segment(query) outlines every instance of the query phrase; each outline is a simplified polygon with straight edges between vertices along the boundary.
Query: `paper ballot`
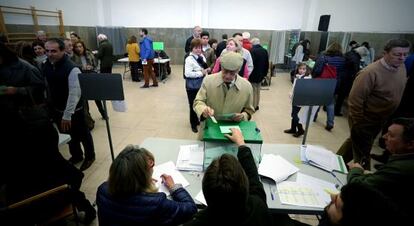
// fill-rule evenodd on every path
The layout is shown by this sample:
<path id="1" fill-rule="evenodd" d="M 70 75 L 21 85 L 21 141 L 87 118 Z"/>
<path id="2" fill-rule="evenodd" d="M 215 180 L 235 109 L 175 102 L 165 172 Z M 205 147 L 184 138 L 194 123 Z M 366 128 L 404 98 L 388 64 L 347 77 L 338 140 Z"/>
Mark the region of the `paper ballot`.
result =
<path id="1" fill-rule="evenodd" d="M 157 180 L 156 185 L 159 189 L 160 192 L 164 192 L 165 194 L 170 195 L 169 191 L 168 190 L 165 185 L 162 184 L 161 174 L 165 174 L 170 175 L 173 179 L 176 184 L 182 184 L 183 188 L 189 185 L 189 183 L 185 178 L 176 168 L 173 162 L 169 160 L 169 162 L 154 166 L 154 169 L 152 177 L 153 179 Z"/>
<path id="2" fill-rule="evenodd" d="M 286 179 L 291 175 L 299 171 L 299 169 L 290 163 L 285 159 L 279 155 L 269 154 L 264 154 L 262 158 L 262 160 L 259 165 L 258 171 L 260 175 L 268 177 L 272 179 L 277 183 L 282 181 Z"/>
<path id="3" fill-rule="evenodd" d="M 178 170 L 193 171 L 201 171 L 203 170 L 203 166 L 204 154 L 203 147 L 201 147 L 197 144 L 193 144 L 195 145 L 181 145 L 176 164 Z"/>
<path id="4" fill-rule="evenodd" d="M 348 172 L 345 166 L 342 156 L 337 155 L 330 151 L 324 148 L 319 146 L 309 145 L 302 145 L 301 148 L 301 160 L 315 166 L 330 172 L 335 171 L 337 171 L 343 173 L 348 173 Z"/>
<path id="5" fill-rule="evenodd" d="M 222 133 L 224 134 L 231 133 L 233 132 L 229 129 L 234 128 L 235 128 L 241 131 L 240 127 L 237 125 L 231 125 L 229 126 L 221 126 L 219 127 L 221 132 Z"/>

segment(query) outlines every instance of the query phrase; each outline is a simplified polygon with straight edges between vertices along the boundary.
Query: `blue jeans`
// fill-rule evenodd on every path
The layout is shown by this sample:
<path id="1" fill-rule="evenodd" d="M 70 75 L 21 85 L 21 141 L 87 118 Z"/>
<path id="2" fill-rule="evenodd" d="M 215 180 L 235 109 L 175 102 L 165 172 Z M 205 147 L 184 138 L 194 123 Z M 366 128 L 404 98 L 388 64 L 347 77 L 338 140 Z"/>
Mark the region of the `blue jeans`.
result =
<path id="1" fill-rule="evenodd" d="M 333 128 L 334 124 L 334 111 L 335 105 L 333 100 L 332 103 L 328 105 L 326 105 L 327 119 L 327 123 L 326 121 L 327 126 L 332 126 Z"/>

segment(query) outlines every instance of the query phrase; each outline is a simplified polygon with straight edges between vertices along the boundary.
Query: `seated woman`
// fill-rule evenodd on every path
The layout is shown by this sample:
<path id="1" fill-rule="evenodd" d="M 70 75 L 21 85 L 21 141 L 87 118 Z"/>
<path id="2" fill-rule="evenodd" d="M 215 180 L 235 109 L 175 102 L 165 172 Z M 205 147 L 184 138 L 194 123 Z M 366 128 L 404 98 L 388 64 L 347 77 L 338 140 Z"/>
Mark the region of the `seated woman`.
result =
<path id="1" fill-rule="evenodd" d="M 148 150 L 131 145 L 128 145 L 115 159 L 110 168 L 108 181 L 101 184 L 98 188 L 96 201 L 98 208 L 98 216 L 100 225 L 177 225 L 188 221 L 197 212 L 197 208 L 193 200 L 187 191 L 179 184 L 175 184 L 171 176 L 163 174 L 161 177 L 163 185 L 167 187 L 170 192 L 172 200 L 167 198 L 167 196 L 156 188 L 152 175 L 155 162 L 154 157 Z"/>

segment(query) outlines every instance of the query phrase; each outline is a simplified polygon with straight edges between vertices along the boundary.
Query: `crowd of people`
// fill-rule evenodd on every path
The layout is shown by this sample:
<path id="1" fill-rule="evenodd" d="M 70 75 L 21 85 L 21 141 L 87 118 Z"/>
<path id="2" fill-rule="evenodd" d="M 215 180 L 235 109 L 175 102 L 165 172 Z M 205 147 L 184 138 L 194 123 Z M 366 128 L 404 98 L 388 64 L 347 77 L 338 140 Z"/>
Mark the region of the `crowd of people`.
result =
<path id="1" fill-rule="evenodd" d="M 2 198 L 1 205 L 7 205 L 61 184 L 70 184 L 71 198 L 79 211 L 85 212 L 83 220 L 87 225 L 96 218 L 96 211 L 80 189 L 84 171 L 90 167 L 95 160 L 94 142 L 87 121 L 89 116 L 87 101 L 82 97 L 78 77 L 79 73 L 112 73 L 113 59 L 113 48 L 105 34 L 98 34 L 99 49 L 94 51 L 89 50 L 79 36 L 73 32 L 68 39 L 47 38 L 44 32 L 39 32 L 37 38 L 32 44 L 20 43 L 16 52 L 0 41 L 0 123 L 5 131 L 0 169 Z M 329 65 L 334 66 L 337 85 L 331 103 L 325 106 L 327 114 L 326 130 L 331 131 L 334 126 L 334 116 L 342 116 L 342 104 L 348 95 L 348 117 L 350 136 L 338 150 L 348 164 L 349 171 L 347 183 L 325 208 L 319 225 L 406 225 L 409 214 L 413 212 L 411 191 L 414 187 L 410 180 L 414 177 L 414 120 L 409 103 L 411 93 L 408 86 L 414 71 L 411 57 L 407 58 L 411 45 L 407 40 L 393 39 L 385 44 L 383 57 L 375 61 L 373 54 L 365 58 L 370 52 L 369 43 L 352 43 L 351 50 L 344 54 L 340 43 L 333 42 L 317 58 L 312 71 L 305 62 L 310 56 L 310 40 L 300 41 L 295 52 L 294 86 L 297 79 L 324 79 L 324 66 Z M 126 146 L 111 164 L 108 180 L 98 186 L 96 198 L 99 224 L 107 225 L 306 225 L 292 219 L 287 214 L 269 213 L 266 201 L 266 194 L 250 149 L 245 143 L 243 135 L 240 130 L 233 128 L 226 137 L 238 147 L 237 158 L 227 153 L 215 159 L 204 172 L 202 190 L 208 206 L 198 212 L 195 202 L 188 192 L 169 175 L 163 174 L 160 179 L 171 194 L 171 199 L 159 191 L 152 176 L 156 157 L 149 150 L 131 145 Z M 261 46 L 258 38 L 250 38 L 249 32 L 235 33 L 231 39 L 224 35 L 221 42 L 211 39 L 209 33 L 196 26 L 185 44 L 184 76 L 189 106 L 191 130 L 201 136 L 206 120 L 225 115 L 232 115 L 227 120 L 237 122 L 250 120 L 259 107 L 261 83 L 269 69 L 269 59 L 267 51 Z M 141 61 L 145 84 L 140 88 L 158 87 L 158 82 L 153 70 L 155 53 L 147 29 L 141 29 L 139 45 L 136 36 L 131 36 L 126 47 L 130 63 L 132 81 L 139 81 L 139 63 Z M 384 144 L 390 158 L 373 173 L 369 173 L 372 144 L 381 130 L 385 131 L 383 137 Z M 291 118 L 291 127 L 283 132 L 299 137 L 305 133 L 297 115 L 301 107 L 292 105 Z M 64 159 L 58 150 L 58 132 L 71 134 L 69 149 L 71 156 L 69 160 Z M 95 102 L 104 120 L 108 117 L 99 100 Z M 74 165 L 82 162 L 79 169 Z M 27 141 L 21 142 L 23 136 Z"/>

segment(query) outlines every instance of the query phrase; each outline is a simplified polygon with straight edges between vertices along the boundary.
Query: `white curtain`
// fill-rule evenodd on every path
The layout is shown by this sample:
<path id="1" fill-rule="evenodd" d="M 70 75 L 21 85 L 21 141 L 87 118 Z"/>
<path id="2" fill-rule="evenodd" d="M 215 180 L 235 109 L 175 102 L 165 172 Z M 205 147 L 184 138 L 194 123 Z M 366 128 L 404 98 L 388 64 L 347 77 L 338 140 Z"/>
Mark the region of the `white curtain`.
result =
<path id="1" fill-rule="evenodd" d="M 286 43 L 285 45 L 286 35 L 286 31 L 273 31 L 271 39 L 270 59 L 269 60 L 274 64 L 282 64 L 284 63 L 285 49 Z"/>

